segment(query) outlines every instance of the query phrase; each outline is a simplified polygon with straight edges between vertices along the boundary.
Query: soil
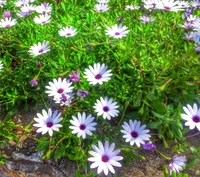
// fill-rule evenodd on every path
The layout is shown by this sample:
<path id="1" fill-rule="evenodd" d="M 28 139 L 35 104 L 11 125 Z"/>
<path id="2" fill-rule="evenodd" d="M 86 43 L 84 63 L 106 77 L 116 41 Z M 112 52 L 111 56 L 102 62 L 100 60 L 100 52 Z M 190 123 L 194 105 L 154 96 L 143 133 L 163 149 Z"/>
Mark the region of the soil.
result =
<path id="1" fill-rule="evenodd" d="M 56 162 L 52 160 L 44 161 L 40 158 L 42 154 L 41 152 L 35 152 L 36 143 L 34 140 L 23 134 L 23 132 L 19 130 L 17 133 L 20 138 L 20 143 L 16 144 L 14 142 L 10 142 L 8 146 L 0 148 L 1 152 L 6 153 L 8 158 L 5 165 L 0 165 L 0 177 L 75 177 L 77 168 L 76 163 L 66 158 L 64 158 Z M 138 149 L 137 151 L 140 155 L 145 157 L 145 160 L 140 159 L 136 160 L 132 160 L 131 164 L 127 165 L 127 167 L 123 167 L 116 171 L 116 176 L 125 177 L 164 177 L 162 170 L 162 165 L 168 165 L 169 161 L 166 161 L 161 155 L 156 152 L 147 151 L 142 149 Z M 13 121 L 24 126 L 28 125 L 33 119 L 36 115 L 37 111 L 33 108 L 27 112 L 23 111 L 19 112 L 13 116 Z M 171 157 L 176 154 L 173 154 L 169 149 L 165 149 L 161 141 L 157 144 L 157 149 L 161 152 L 167 156 Z M 185 171 L 189 174 L 189 177 L 200 177 L 200 174 L 197 174 L 197 171 L 200 170 L 200 164 L 196 168 Z M 197 147 L 200 146 L 200 135 L 188 139 L 190 144 Z"/>

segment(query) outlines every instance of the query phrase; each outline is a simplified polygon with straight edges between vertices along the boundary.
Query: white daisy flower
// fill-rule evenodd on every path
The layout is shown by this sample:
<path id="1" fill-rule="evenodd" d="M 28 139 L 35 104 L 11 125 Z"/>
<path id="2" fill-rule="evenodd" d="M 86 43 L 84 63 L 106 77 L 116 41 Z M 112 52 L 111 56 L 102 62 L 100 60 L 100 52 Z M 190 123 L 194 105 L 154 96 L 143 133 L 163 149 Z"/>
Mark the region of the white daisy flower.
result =
<path id="1" fill-rule="evenodd" d="M 184 39 L 189 40 L 187 41 L 191 41 L 197 39 L 199 40 L 200 37 L 197 32 L 188 32 L 190 33 L 185 33 Z"/>
<path id="2" fill-rule="evenodd" d="M 19 12 L 16 14 L 21 17 L 26 17 L 30 15 L 35 9 L 35 6 L 27 4 L 28 5 L 25 5 L 21 7 Z"/>
<path id="3" fill-rule="evenodd" d="M 115 25 L 111 27 L 107 27 L 106 34 L 107 35 L 111 37 L 117 38 L 121 38 L 126 36 L 129 32 L 131 30 L 127 30 L 127 27 L 126 26 L 122 26 L 122 24 L 118 25 L 120 26 L 116 25 Z"/>
<path id="4" fill-rule="evenodd" d="M 191 2 L 191 6 L 195 8 L 200 8 L 200 4 L 199 0 L 194 0 Z"/>
<path id="5" fill-rule="evenodd" d="M 109 10 L 109 6 L 106 4 L 97 4 L 94 6 L 94 10 L 97 12 L 104 12 L 108 10 Z"/>
<path id="6" fill-rule="evenodd" d="M 28 51 L 30 54 L 31 55 L 36 56 L 40 55 L 44 53 L 48 53 L 46 52 L 50 51 L 50 49 L 49 42 L 46 42 L 45 39 L 42 43 L 40 42 L 37 44 L 33 44 L 35 45 L 31 46 L 30 50 Z"/>
<path id="7" fill-rule="evenodd" d="M 118 161 L 122 160 L 124 158 L 121 156 L 117 156 L 120 152 L 120 150 L 117 150 L 113 151 L 115 147 L 115 143 L 112 143 L 109 147 L 109 143 L 107 140 L 104 145 L 104 147 L 101 141 L 98 142 L 98 147 L 94 145 L 92 145 L 92 147 L 94 151 L 89 151 L 89 155 L 90 153 L 93 157 L 88 158 L 88 162 L 89 161 L 93 162 L 90 167 L 91 168 L 97 168 L 98 166 L 97 173 L 99 174 L 103 171 L 105 175 L 109 175 L 108 174 L 109 171 L 114 174 L 115 172 L 114 168 L 112 167 L 114 166 L 118 167 L 122 167 L 122 166 Z"/>
<path id="8" fill-rule="evenodd" d="M 170 174 L 171 176 L 172 171 L 179 173 L 179 171 L 182 171 L 184 166 L 185 166 L 186 158 L 185 156 L 177 156 L 177 155 L 173 157 L 169 165 Z"/>
<path id="9" fill-rule="evenodd" d="M 69 126 L 69 128 L 73 130 L 72 133 L 73 134 L 77 134 L 78 137 L 82 137 L 84 139 L 86 138 L 86 134 L 90 136 L 92 135 L 92 131 L 95 131 L 96 130 L 95 126 L 98 124 L 95 122 L 93 122 L 94 118 L 90 113 L 86 118 L 86 114 L 84 111 L 81 116 L 81 112 L 80 114 L 79 112 L 77 117 L 73 116 L 72 117 L 73 120 L 70 120 L 70 121 L 73 126 Z"/>
<path id="10" fill-rule="evenodd" d="M 100 65 L 99 63 L 95 64 L 94 63 L 94 67 L 90 66 L 89 65 L 89 69 L 85 69 L 84 73 L 85 75 L 84 77 L 88 80 L 90 84 L 96 85 L 97 83 L 101 85 L 104 83 L 102 82 L 108 82 L 106 81 L 110 80 L 110 76 L 112 75 L 111 70 L 107 70 L 108 66 L 105 66 L 105 64 Z"/>
<path id="11" fill-rule="evenodd" d="M 193 108 L 188 104 L 186 108 L 185 105 L 183 108 L 186 114 L 181 114 L 182 119 L 186 120 L 186 121 L 185 125 L 190 127 L 188 128 L 190 129 L 194 129 L 196 126 L 197 128 L 200 132 L 200 107 L 199 110 L 196 103 L 194 103 Z"/>
<path id="12" fill-rule="evenodd" d="M 160 0 L 143 0 L 144 5 L 144 9 L 145 8 L 150 11 L 154 10 L 160 3 Z"/>
<path id="13" fill-rule="evenodd" d="M 3 66 L 3 64 L 1 60 L 0 62 L 0 72 L 2 70 Z"/>
<path id="14" fill-rule="evenodd" d="M 36 7 L 36 12 L 41 14 L 50 13 L 51 13 L 52 9 L 52 5 L 48 3 L 45 2 L 40 5 Z"/>
<path id="15" fill-rule="evenodd" d="M 55 131 L 59 131 L 59 128 L 63 126 L 61 124 L 57 124 L 64 118 L 61 117 L 61 113 L 60 112 L 59 114 L 57 109 L 52 115 L 52 110 L 50 109 L 49 108 L 47 113 L 43 108 L 42 113 L 43 114 L 37 113 L 37 117 L 33 119 L 38 123 L 33 124 L 33 126 L 38 127 L 40 128 L 35 132 L 42 132 L 42 134 L 44 134 L 48 132 L 51 137 L 53 134 L 53 130 Z"/>
<path id="16" fill-rule="evenodd" d="M 101 96 L 99 101 L 98 99 L 97 101 L 93 107 L 97 113 L 98 116 L 103 115 L 104 120 L 105 119 L 107 118 L 109 120 L 112 118 L 110 117 L 114 117 L 118 116 L 119 111 L 116 109 L 120 106 L 117 105 L 117 102 L 113 102 L 113 98 L 110 98 L 109 101 L 107 97 L 104 98 L 104 100 Z"/>
<path id="17" fill-rule="evenodd" d="M 164 9 L 166 11 L 172 11 L 176 12 L 180 10 L 183 10 L 183 7 L 179 5 L 179 1 L 171 0 L 161 0 L 157 6 L 155 7 L 158 9 Z"/>
<path id="18" fill-rule="evenodd" d="M 185 8 L 186 8 L 190 7 L 190 3 L 185 1 L 179 1 L 179 6 Z"/>
<path id="19" fill-rule="evenodd" d="M 130 142 L 131 147 L 135 143 L 139 148 L 140 146 L 140 144 L 145 144 L 144 140 L 145 141 L 149 141 L 151 136 L 148 134 L 146 134 L 150 131 L 149 130 L 144 128 L 146 128 L 146 125 L 142 125 L 140 128 L 141 122 L 139 121 L 134 120 L 134 122 L 131 120 L 129 120 L 129 125 L 127 122 L 123 122 L 125 123 L 121 126 L 125 129 L 120 131 L 124 134 L 126 135 L 123 135 L 123 138 L 127 139 L 124 141 L 129 142 Z"/>
<path id="20" fill-rule="evenodd" d="M 73 89 L 72 82 L 71 82 L 65 78 L 62 80 L 59 76 L 58 80 L 54 79 L 53 78 L 53 82 L 49 82 L 49 85 L 51 86 L 46 86 L 46 87 L 48 90 L 44 92 L 48 93 L 48 96 L 53 96 L 55 100 L 56 99 L 60 99 L 61 98 L 63 94 L 67 94 L 72 92 Z"/>
<path id="21" fill-rule="evenodd" d="M 29 0 L 19 0 L 15 2 L 15 4 L 17 7 L 21 7 L 27 5 L 29 2 Z"/>
<path id="22" fill-rule="evenodd" d="M 16 14 L 20 17 L 28 17 L 30 15 L 29 11 L 23 11 L 21 10 Z"/>
<path id="23" fill-rule="evenodd" d="M 0 7 L 3 7 L 4 5 L 7 1 L 8 0 L 0 0 Z"/>
<path id="24" fill-rule="evenodd" d="M 146 23 L 144 24 L 151 22 L 155 20 L 157 18 L 151 17 L 148 16 L 148 15 L 144 15 L 140 17 L 139 18 L 140 21 L 141 19 L 142 23 Z"/>
<path id="25" fill-rule="evenodd" d="M 0 27 L 5 28 L 10 28 L 10 27 L 15 25 L 17 22 L 17 20 L 15 19 L 11 19 L 11 17 L 9 18 L 1 19 L 0 22 Z"/>
<path id="26" fill-rule="evenodd" d="M 107 4 L 110 0 L 97 0 L 98 3 L 103 4 Z"/>
<path id="27" fill-rule="evenodd" d="M 43 14 L 39 14 L 41 15 L 38 17 L 37 16 L 33 19 L 36 24 L 40 24 L 43 25 L 49 23 L 50 23 L 50 17 L 52 17 L 48 14 L 47 13 Z"/>
<path id="28" fill-rule="evenodd" d="M 136 10 L 140 8 L 139 6 L 133 5 L 127 5 L 125 8 L 125 10 Z"/>
<path id="29" fill-rule="evenodd" d="M 71 26 L 70 27 L 66 27 L 61 29 L 60 31 L 59 29 L 59 35 L 62 36 L 67 37 L 65 38 L 69 37 L 74 36 L 77 34 L 77 30 L 73 28 L 75 27 Z"/>

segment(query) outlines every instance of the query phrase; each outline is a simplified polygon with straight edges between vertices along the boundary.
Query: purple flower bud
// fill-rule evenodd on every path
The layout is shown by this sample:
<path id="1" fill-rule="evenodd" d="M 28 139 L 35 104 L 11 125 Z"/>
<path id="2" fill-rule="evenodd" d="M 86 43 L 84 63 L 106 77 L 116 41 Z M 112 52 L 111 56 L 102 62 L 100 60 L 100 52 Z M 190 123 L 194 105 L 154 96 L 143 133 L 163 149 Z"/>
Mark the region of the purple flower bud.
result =
<path id="1" fill-rule="evenodd" d="M 45 2 L 43 2 L 44 7 L 46 8 L 47 7 L 47 3 Z"/>
<path id="2" fill-rule="evenodd" d="M 32 79 L 29 83 L 32 87 L 36 87 L 38 85 L 38 81 L 36 79 Z"/>
<path id="3" fill-rule="evenodd" d="M 155 143 L 154 145 L 150 140 L 147 144 L 143 144 L 143 149 L 148 150 L 154 152 L 156 147 Z"/>
<path id="4" fill-rule="evenodd" d="M 77 94 L 78 96 L 83 97 L 87 97 L 89 94 L 89 92 L 79 89 L 78 88 Z"/>
<path id="5" fill-rule="evenodd" d="M 76 74 L 73 70 L 72 72 L 69 76 L 70 80 L 71 80 L 76 83 L 78 83 L 80 79 L 80 71 L 78 70 Z"/>
<path id="6" fill-rule="evenodd" d="M 10 18 L 11 16 L 11 12 L 9 11 L 4 11 L 2 16 L 5 20 L 5 18 Z"/>
<path id="7" fill-rule="evenodd" d="M 35 65 L 39 68 L 41 68 L 41 62 L 39 60 L 38 63 Z"/>

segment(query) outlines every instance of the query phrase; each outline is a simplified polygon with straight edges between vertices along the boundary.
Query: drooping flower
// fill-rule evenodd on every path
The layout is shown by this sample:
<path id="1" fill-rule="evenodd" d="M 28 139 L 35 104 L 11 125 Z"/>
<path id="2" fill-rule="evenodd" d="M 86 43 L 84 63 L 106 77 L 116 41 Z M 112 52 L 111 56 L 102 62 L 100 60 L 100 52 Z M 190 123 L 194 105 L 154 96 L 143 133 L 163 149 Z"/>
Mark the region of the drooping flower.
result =
<path id="1" fill-rule="evenodd" d="M 50 21 L 51 16 L 49 14 L 45 13 L 46 14 L 40 14 L 40 15 L 38 18 L 37 16 L 33 19 L 36 24 L 40 24 L 43 25 L 51 22 Z"/>
<path id="2" fill-rule="evenodd" d="M 173 157 L 169 165 L 170 175 L 172 172 L 173 171 L 179 173 L 179 171 L 182 171 L 184 166 L 185 166 L 186 158 L 185 156 L 179 156 L 177 155 Z"/>
<path id="3" fill-rule="evenodd" d="M 29 83 L 32 87 L 36 87 L 38 85 L 38 81 L 36 79 L 32 79 Z"/>
<path id="4" fill-rule="evenodd" d="M 197 128 L 200 132 L 200 107 L 199 110 L 196 103 L 194 103 L 193 108 L 188 104 L 186 108 L 185 105 L 183 108 L 186 114 L 181 114 L 182 119 L 186 120 L 186 121 L 185 125 L 190 127 L 188 128 L 190 129 L 194 129 L 196 126 Z"/>
<path id="5" fill-rule="evenodd" d="M 73 28 L 75 27 L 71 26 L 70 27 L 66 27 L 61 29 L 60 31 L 59 29 L 59 35 L 62 36 L 66 37 L 66 38 L 74 36 L 77 34 L 77 30 Z"/>
<path id="6" fill-rule="evenodd" d="M 80 96 L 83 100 L 83 97 L 87 97 L 89 94 L 89 92 L 79 89 L 78 88 L 77 95 Z"/>
<path id="7" fill-rule="evenodd" d="M 117 102 L 113 102 L 113 98 L 108 99 L 107 97 L 104 98 L 104 100 L 101 96 L 99 101 L 98 99 L 97 102 L 96 102 L 94 107 L 93 107 L 97 113 L 98 116 L 103 115 L 104 120 L 105 119 L 107 118 L 109 120 L 112 118 L 110 117 L 114 117 L 118 116 L 119 111 L 116 109 L 120 106 L 117 105 Z"/>
<path id="8" fill-rule="evenodd" d="M 98 83 L 98 84 L 102 85 L 104 81 L 105 82 L 108 82 L 106 81 L 110 80 L 110 76 L 112 75 L 111 70 L 107 70 L 108 66 L 105 66 L 105 64 L 100 65 L 99 63 L 95 64 L 94 63 L 94 67 L 90 66 L 89 65 L 89 69 L 86 69 L 84 72 L 85 76 L 84 77 L 88 80 L 90 84 L 95 85 Z"/>
<path id="9" fill-rule="evenodd" d="M 53 82 L 49 82 L 49 85 L 51 86 L 46 86 L 46 87 L 48 90 L 44 92 L 48 93 L 48 96 L 53 96 L 55 100 L 56 99 L 60 99 L 62 96 L 62 95 L 66 93 L 66 94 L 71 93 L 73 89 L 72 82 L 71 82 L 65 78 L 62 80 L 59 76 L 58 80 L 54 79 L 53 78 Z"/>
<path id="10" fill-rule="evenodd" d="M 5 28 L 10 28 L 10 27 L 15 25 L 17 22 L 17 20 L 16 19 L 12 19 L 11 17 L 9 18 L 1 19 L 0 22 L 0 27 Z"/>
<path id="11" fill-rule="evenodd" d="M 106 4 L 97 4 L 94 6 L 94 10 L 97 12 L 104 12 L 108 10 L 109 10 L 109 6 Z"/>
<path id="12" fill-rule="evenodd" d="M 34 56 L 36 56 L 40 55 L 44 53 L 48 53 L 46 52 L 50 51 L 50 49 L 49 42 L 46 42 L 45 40 L 41 43 L 40 41 L 38 44 L 34 44 L 33 47 L 32 45 L 29 51 L 30 54 Z"/>
<path id="13" fill-rule="evenodd" d="M 121 130 L 121 132 L 126 135 L 123 135 L 123 138 L 127 139 L 125 141 L 130 143 L 131 146 L 135 144 L 134 143 L 139 147 L 140 147 L 140 144 L 145 144 L 144 140 L 145 141 L 151 140 L 150 139 L 151 136 L 148 134 L 149 130 L 144 128 L 146 128 L 146 125 L 139 126 L 141 125 L 141 122 L 136 120 L 134 120 L 134 122 L 131 120 L 129 120 L 129 124 L 126 122 L 123 122 L 125 123 L 121 126 L 125 129 Z"/>
<path id="14" fill-rule="evenodd" d="M 109 171 L 114 174 L 115 172 L 114 168 L 112 167 L 114 166 L 118 167 L 122 167 L 122 166 L 118 161 L 122 160 L 123 158 L 122 156 L 118 156 L 118 155 L 120 152 L 120 150 L 117 150 L 113 151 L 115 147 L 115 143 L 112 143 L 109 147 L 109 143 L 107 140 L 104 145 L 104 147 L 101 141 L 98 142 L 98 147 L 94 145 L 92 145 L 92 147 L 94 151 L 89 151 L 89 155 L 90 153 L 93 157 L 88 158 L 88 162 L 89 161 L 93 162 L 90 167 L 91 168 L 98 168 L 97 171 L 98 175 L 99 174 L 103 171 L 105 175 L 108 175 Z"/>
<path id="15" fill-rule="evenodd" d="M 90 113 L 87 117 L 85 112 L 83 112 L 81 116 L 81 112 L 80 114 L 79 112 L 77 117 L 73 116 L 72 117 L 73 120 L 70 120 L 70 121 L 73 126 L 69 126 L 69 128 L 73 130 L 72 133 L 73 134 L 77 134 L 78 137 L 82 137 L 84 139 L 86 138 L 86 134 L 90 136 L 92 135 L 92 131 L 95 131 L 96 129 L 95 127 L 97 123 L 92 121 L 94 120 L 94 118 Z"/>
<path id="16" fill-rule="evenodd" d="M 57 103 L 61 105 L 62 106 L 70 106 L 74 97 L 74 93 L 70 92 L 71 93 L 64 93 L 59 97 L 54 97 L 55 103 Z"/>
<path id="17" fill-rule="evenodd" d="M 73 70 L 72 72 L 69 76 L 69 79 L 74 82 L 77 83 L 79 82 L 80 78 L 80 71 L 78 70 L 76 74 Z"/>
<path id="18" fill-rule="evenodd" d="M 31 14 L 30 13 L 28 9 L 24 10 L 21 8 L 19 12 L 16 14 L 20 17 L 27 17 Z"/>
<path id="19" fill-rule="evenodd" d="M 122 24 L 119 24 L 119 26 L 117 25 L 115 25 L 111 27 L 107 27 L 106 34 L 107 35 L 111 37 L 117 38 L 121 38 L 126 36 L 129 32 L 131 30 L 127 30 L 127 27 L 126 26 L 122 26 Z"/>
<path id="20" fill-rule="evenodd" d="M 155 151 L 156 145 L 154 144 L 150 141 L 148 143 L 144 144 L 143 145 L 143 149 L 148 150 L 154 152 Z"/>
<path id="21" fill-rule="evenodd" d="M 50 110 L 49 108 L 47 113 L 43 108 L 42 113 L 43 114 L 37 113 L 37 117 L 33 119 L 38 123 L 33 124 L 33 126 L 38 127 L 39 127 L 36 132 L 42 132 L 42 134 L 44 134 L 48 132 L 51 137 L 53 134 L 53 130 L 55 131 L 59 131 L 59 128 L 63 126 L 61 124 L 57 124 L 64 118 L 61 117 L 61 113 L 60 112 L 59 114 L 57 109 L 53 114 L 51 108 Z"/>

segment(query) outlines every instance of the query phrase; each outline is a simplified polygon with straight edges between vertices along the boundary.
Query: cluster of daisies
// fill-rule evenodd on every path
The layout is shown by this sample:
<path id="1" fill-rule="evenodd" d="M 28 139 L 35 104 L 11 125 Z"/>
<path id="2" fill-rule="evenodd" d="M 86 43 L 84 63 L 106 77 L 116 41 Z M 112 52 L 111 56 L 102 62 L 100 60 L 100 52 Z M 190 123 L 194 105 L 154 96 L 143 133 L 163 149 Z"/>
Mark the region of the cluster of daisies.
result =
<path id="1" fill-rule="evenodd" d="M 183 11 L 183 15 L 182 16 L 185 22 L 182 24 L 180 24 L 180 27 L 184 28 L 186 32 L 184 38 L 189 41 L 194 41 L 195 43 L 195 49 L 199 54 L 200 52 L 200 17 L 193 15 L 195 11 L 199 9 L 200 7 L 200 1 L 198 0 L 194 0 L 190 2 L 186 1 L 162 0 L 143 0 L 143 4 L 139 6 L 135 5 L 127 5 L 125 9 L 126 10 L 136 10 L 142 8 L 146 8 L 149 12 L 138 18 L 144 23 L 148 23 L 153 21 L 157 19 L 154 17 L 150 17 L 150 15 L 153 10 L 157 10 L 162 9 L 166 11 L 175 11 L 173 12 Z"/>
<path id="2" fill-rule="evenodd" d="M 37 16 L 33 19 L 36 24 L 40 24 L 43 25 L 50 22 L 50 16 L 52 8 L 52 5 L 48 3 L 45 2 L 37 6 L 30 3 L 34 2 L 34 0 L 19 0 L 15 2 L 15 6 L 20 9 L 18 11 L 16 14 L 18 17 L 28 17 L 31 13 L 36 12 L 40 15 L 38 16 Z M 17 23 L 17 19 L 12 19 L 12 15 L 10 11 L 5 11 L 3 14 L 3 19 L 1 19 L 0 23 L 0 27 L 6 28 L 10 28 L 10 27 L 15 25 Z M 6 2 L 5 0 L 5 2 L 4 5 Z"/>
<path id="3" fill-rule="evenodd" d="M 186 34 L 186 39 L 193 40 L 195 41 L 197 46 L 196 49 L 200 51 L 199 44 L 199 18 L 193 15 L 194 10 L 200 8 L 200 4 L 199 1 L 195 0 L 189 3 L 184 1 L 164 0 L 143 0 L 143 5 L 139 7 L 131 5 L 126 6 L 125 10 L 136 10 L 140 8 L 144 8 L 151 12 L 152 10 L 161 9 L 168 11 L 185 11 L 183 17 L 186 22 L 180 26 L 188 30 L 195 30 Z M 82 98 L 89 96 L 89 92 L 79 89 L 75 95 L 73 84 L 78 83 L 80 79 L 80 71 L 72 71 L 68 79 L 64 78 L 53 79 L 46 88 L 46 93 L 58 104 L 62 106 L 71 106 L 76 95 Z M 98 174 L 102 172 L 106 175 L 110 172 L 115 173 L 113 166 L 117 167 L 121 167 L 121 163 L 118 162 L 124 158 L 119 155 L 120 150 L 115 150 L 115 143 L 109 144 L 108 140 L 103 144 L 100 140 L 97 146 L 92 144 L 93 151 L 89 151 L 89 154 L 93 156 L 87 159 L 92 162 L 90 168 L 97 168 L 97 172 Z M 146 129 L 146 125 L 141 125 L 141 122 L 136 120 L 131 120 L 123 123 L 121 131 L 126 142 L 130 143 L 131 146 L 135 145 L 139 147 L 142 145 L 144 149 L 154 151 L 156 147 L 150 140 L 149 130 Z M 36 11 L 40 15 L 34 18 L 34 22 L 41 25 L 44 25 L 51 22 L 50 18 L 51 18 L 52 5 L 45 2 L 38 6 L 32 5 L 35 0 L 19 0 L 14 3 L 15 5 L 20 8 L 17 14 L 20 17 L 28 17 L 32 12 Z M 62 126 L 61 122 L 63 118 L 61 114 L 57 110 L 53 112 L 51 109 L 45 110 L 43 109 L 41 114 L 37 112 L 37 117 L 33 119 L 37 122 L 33 126 L 38 127 L 37 132 L 41 132 L 43 134 L 47 133 L 51 136 L 53 136 L 53 131 L 59 132 L 59 130 Z M 68 128 L 72 130 L 72 134 L 77 134 L 78 137 L 85 139 L 87 135 L 91 137 L 96 128 L 97 123 L 94 116 L 85 112 L 78 112 L 77 115 L 73 115 L 70 121 L 71 125 Z M 95 63 L 93 66 L 89 66 L 84 72 L 84 76 L 91 85 L 101 85 L 111 79 L 112 73 L 105 64 Z M 94 111 L 97 115 L 109 120 L 119 115 L 119 106 L 117 102 L 113 101 L 113 98 L 110 98 L 106 97 L 100 97 L 93 106 Z M 195 103 L 192 108 L 189 104 L 188 106 L 183 108 L 186 114 L 181 114 L 182 119 L 186 120 L 185 125 L 192 129 L 197 128 L 200 132 L 200 110 Z M 129 32 L 128 28 L 119 24 L 111 27 L 107 27 L 106 34 L 114 38 L 121 38 L 126 36 Z M 46 53 L 50 51 L 50 46 L 48 41 L 43 41 L 32 46 L 29 51 L 30 55 L 37 56 Z M 170 162 L 169 167 L 170 171 L 180 172 L 185 165 L 186 160 L 185 156 L 174 156 Z M 16 24 L 18 20 L 10 18 L 12 14 L 8 11 L 3 12 L 3 19 L 0 20 L 0 27 L 8 28 Z M 69 27 L 65 27 L 58 31 L 60 36 L 69 37 L 77 35 L 77 29 L 71 26 Z M 109 0 L 98 0 L 98 4 L 95 5 L 94 10 L 98 12 L 104 12 L 109 10 Z M 156 19 L 148 14 L 145 14 L 139 18 L 144 23 L 148 23 Z M 37 80 L 35 78 L 29 83 L 33 86 L 37 86 Z M 6 4 L 6 0 L 0 0 L 0 7 L 2 7 Z M 0 60 L 0 70 L 4 67 Z M 148 144 L 144 141 L 149 141 Z"/>
<path id="4" fill-rule="evenodd" d="M 114 150 L 115 145 L 113 142 L 110 146 L 107 140 L 104 145 L 99 140 L 98 146 L 92 145 L 94 151 L 88 151 L 93 157 L 88 158 L 89 161 L 93 162 L 90 167 L 94 168 L 98 167 L 97 172 L 100 173 L 103 171 L 106 176 L 110 172 L 115 173 L 113 166 L 120 167 L 122 165 L 118 162 L 124 158 L 122 156 L 118 156 L 120 150 Z M 46 86 L 46 92 L 56 103 L 60 103 L 62 105 L 70 105 L 74 96 L 72 82 L 78 83 L 80 78 L 80 73 L 73 72 L 69 77 L 69 79 L 63 78 L 53 79 L 53 82 L 49 82 L 49 86 Z M 149 130 L 146 129 L 146 125 L 141 125 L 141 121 L 135 121 L 129 120 L 129 122 L 124 122 L 122 126 L 123 129 L 121 131 L 126 142 L 129 142 L 131 146 L 135 144 L 139 147 L 145 144 L 145 142 L 150 140 Z M 68 128 L 72 130 L 72 134 L 77 134 L 78 137 L 85 139 L 87 135 L 91 137 L 96 128 L 97 123 L 94 116 L 85 112 L 78 112 L 76 116 L 73 115 L 70 121 L 71 124 Z M 48 111 L 42 110 L 42 114 L 38 113 L 36 118 L 33 119 L 37 122 L 32 126 L 38 127 L 37 132 L 44 134 L 48 132 L 51 137 L 54 131 L 59 131 L 59 128 L 63 125 L 60 123 L 62 120 L 61 114 L 57 110 L 53 113 L 51 109 L 48 109 Z M 108 67 L 104 64 L 101 65 L 98 63 L 93 66 L 89 66 L 89 68 L 84 71 L 84 76 L 91 85 L 102 84 L 110 80 L 112 75 L 111 70 L 107 70 Z M 113 98 L 104 97 L 100 97 L 94 104 L 93 108 L 97 115 L 109 120 L 114 117 L 118 116 L 119 112 L 118 107 L 119 109 L 118 103 L 113 101 Z M 147 150 L 150 146 L 148 143 L 145 147 Z"/>
<path id="5" fill-rule="evenodd" d="M 97 172 L 98 174 L 103 171 L 105 175 L 108 175 L 108 172 L 115 173 L 113 166 L 121 167 L 121 163 L 117 162 L 123 159 L 123 157 L 118 155 L 120 152 L 120 150 L 114 150 L 115 145 L 113 142 L 110 146 L 108 140 L 104 144 L 99 141 L 98 146 L 92 145 L 94 151 L 88 151 L 93 157 L 88 158 L 89 161 L 93 162 L 90 167 L 93 168 L 97 168 L 98 166 Z M 154 151 L 156 147 L 150 140 L 149 130 L 146 129 L 146 125 L 141 125 L 141 122 L 136 120 L 129 120 L 129 122 L 125 122 L 123 123 L 121 132 L 125 141 L 125 142 L 129 142 L 131 146 L 135 145 L 139 147 L 142 143 L 143 149 Z M 72 95 L 74 95 L 72 92 L 73 88 L 72 83 L 70 80 L 74 82 L 79 82 L 80 76 L 80 72 L 76 73 L 74 72 L 69 76 L 69 80 L 58 78 L 58 80 L 54 79 L 53 78 L 53 82 L 49 82 L 49 86 L 46 86 L 47 90 L 46 93 L 56 101 L 56 103 L 61 103 L 61 105 L 70 105 L 72 100 Z M 83 112 L 78 112 L 76 116 L 72 116 L 69 128 L 72 129 L 72 134 L 77 134 L 78 137 L 85 139 L 87 135 L 91 136 L 96 129 L 97 122 L 95 122 L 95 118 L 92 114 L 87 115 L 87 113 Z M 54 131 L 59 131 L 59 128 L 63 126 L 59 123 L 62 119 L 61 114 L 56 111 L 53 114 L 50 108 L 48 111 L 42 110 L 42 114 L 37 113 L 37 118 L 35 118 L 36 124 L 33 125 L 40 128 L 36 131 L 44 134 L 48 132 L 51 137 Z M 93 66 L 89 66 L 89 69 L 85 69 L 84 76 L 90 84 L 94 85 L 98 84 L 100 85 L 107 81 L 111 79 L 110 76 L 112 75 L 111 70 L 107 70 L 107 66 L 98 63 Z M 113 117 L 118 116 L 119 112 L 117 102 L 113 102 L 112 98 L 108 99 L 107 97 L 101 97 L 97 101 L 93 107 L 97 115 L 109 120 Z M 196 126 L 199 131 L 200 129 L 200 109 L 198 109 L 197 104 L 193 104 L 193 108 L 189 105 L 183 108 L 186 114 L 181 114 L 182 118 L 188 122 L 184 124 L 193 130 Z M 185 165 L 186 160 L 186 156 L 179 156 L 175 155 L 171 160 L 169 166 L 170 173 L 173 171 L 178 172 L 182 170 Z M 150 141 L 146 144 L 145 141 Z"/>

